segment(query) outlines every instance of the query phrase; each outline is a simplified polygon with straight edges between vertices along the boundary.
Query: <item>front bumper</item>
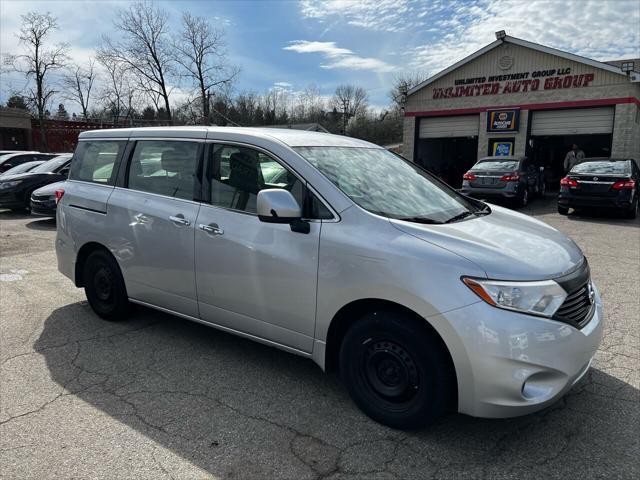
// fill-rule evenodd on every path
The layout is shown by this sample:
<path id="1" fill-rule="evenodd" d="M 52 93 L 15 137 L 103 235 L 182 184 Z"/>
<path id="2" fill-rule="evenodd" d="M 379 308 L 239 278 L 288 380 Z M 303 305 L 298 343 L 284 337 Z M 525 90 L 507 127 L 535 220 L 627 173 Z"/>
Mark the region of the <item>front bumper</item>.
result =
<path id="1" fill-rule="evenodd" d="M 17 192 L 13 190 L 7 191 L 0 191 L 0 208 L 15 208 L 24 207 L 25 205 L 23 196 Z"/>
<path id="2" fill-rule="evenodd" d="M 587 371 L 602 339 L 603 325 L 603 308 L 599 294 L 596 290 L 595 301 L 595 310 L 590 321 L 580 330 L 559 321 L 502 310 L 481 302 L 440 315 L 440 319 L 429 318 L 432 322 L 443 321 L 452 326 L 455 338 L 445 341 L 449 347 L 456 370 L 458 385 L 458 412 L 480 417 L 502 418 L 523 415 L 539 410 L 553 403 L 573 386 Z"/>

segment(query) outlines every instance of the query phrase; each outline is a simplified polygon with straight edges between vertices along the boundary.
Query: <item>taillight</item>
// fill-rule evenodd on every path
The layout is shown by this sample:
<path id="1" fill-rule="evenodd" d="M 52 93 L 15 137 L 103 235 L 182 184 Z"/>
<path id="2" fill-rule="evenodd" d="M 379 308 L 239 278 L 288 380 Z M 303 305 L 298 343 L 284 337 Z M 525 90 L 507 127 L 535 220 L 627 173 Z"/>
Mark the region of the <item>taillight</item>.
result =
<path id="1" fill-rule="evenodd" d="M 55 199 L 56 205 L 58 204 L 63 197 L 65 192 L 64 189 L 59 189 L 55 190 Z"/>
<path id="2" fill-rule="evenodd" d="M 560 180 L 560 184 L 561 186 L 576 187 L 578 186 L 578 182 L 576 180 L 566 177 L 565 177 Z"/>
<path id="3" fill-rule="evenodd" d="M 463 180 L 474 181 L 477 179 L 477 176 L 471 173 L 468 172 L 463 175 Z"/>
<path id="4" fill-rule="evenodd" d="M 515 181 L 519 181 L 520 177 L 519 174 L 515 173 L 513 174 L 509 174 L 503 175 L 500 179 L 500 181 L 504 182 Z"/>
<path id="5" fill-rule="evenodd" d="M 631 189 L 635 188 L 636 184 L 635 180 L 629 179 L 631 180 L 621 181 L 615 182 L 612 187 L 614 190 Z"/>

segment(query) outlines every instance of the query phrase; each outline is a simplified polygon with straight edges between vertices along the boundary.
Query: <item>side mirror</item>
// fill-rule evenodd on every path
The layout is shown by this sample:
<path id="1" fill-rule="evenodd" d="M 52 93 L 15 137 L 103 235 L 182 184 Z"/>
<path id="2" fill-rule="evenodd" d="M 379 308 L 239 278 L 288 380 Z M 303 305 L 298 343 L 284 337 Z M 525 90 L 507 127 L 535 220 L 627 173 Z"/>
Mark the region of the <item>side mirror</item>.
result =
<path id="1" fill-rule="evenodd" d="M 289 191 L 282 189 L 265 189 L 258 192 L 257 199 L 257 212 L 260 221 L 270 223 L 286 223 L 291 225 L 292 231 L 303 233 L 310 233 L 310 223 L 301 220 L 302 212 L 298 203 Z"/>

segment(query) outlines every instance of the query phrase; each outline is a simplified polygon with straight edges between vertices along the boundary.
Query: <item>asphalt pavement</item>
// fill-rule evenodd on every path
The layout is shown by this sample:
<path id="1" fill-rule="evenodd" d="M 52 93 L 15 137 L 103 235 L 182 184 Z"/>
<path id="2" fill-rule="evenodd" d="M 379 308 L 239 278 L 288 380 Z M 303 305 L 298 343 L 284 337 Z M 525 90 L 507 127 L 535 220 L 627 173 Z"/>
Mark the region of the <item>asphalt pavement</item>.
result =
<path id="1" fill-rule="evenodd" d="M 452 413 L 427 430 L 401 433 L 372 422 L 354 406 L 335 375 L 326 375 L 309 360 L 168 315 L 137 307 L 131 320 L 120 324 L 102 321 L 92 313 L 82 292 L 58 272 L 54 250 L 55 222 L 0 210 L 0 479 L 60 479 L 64 478 L 157 479 L 217 478 L 232 479 L 350 479 L 507 478 L 530 479 L 638 478 L 640 473 L 640 222 L 597 215 L 558 216 L 552 196 L 523 210 L 571 236 L 585 251 L 605 305 L 606 325 L 604 341 L 587 376 L 561 400 L 542 412 L 513 419 L 485 420 Z"/>

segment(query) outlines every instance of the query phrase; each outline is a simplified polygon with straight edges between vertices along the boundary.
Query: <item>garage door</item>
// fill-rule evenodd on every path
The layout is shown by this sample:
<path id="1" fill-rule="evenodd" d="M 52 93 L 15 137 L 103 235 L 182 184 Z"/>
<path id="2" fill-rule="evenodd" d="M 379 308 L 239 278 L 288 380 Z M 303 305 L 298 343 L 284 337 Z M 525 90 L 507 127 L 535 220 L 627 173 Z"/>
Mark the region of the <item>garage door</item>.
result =
<path id="1" fill-rule="evenodd" d="M 608 134 L 613 132 L 614 111 L 614 107 L 599 107 L 597 108 L 571 109 L 565 110 L 550 110 L 534 111 L 532 117 L 532 122 L 531 135 L 537 136 L 550 135 L 598 134 Z"/>
<path id="2" fill-rule="evenodd" d="M 420 120 L 419 138 L 426 138 L 466 137 L 478 136 L 479 128 L 479 115 L 466 115 L 464 116 L 438 117 L 430 118 L 424 118 Z"/>

